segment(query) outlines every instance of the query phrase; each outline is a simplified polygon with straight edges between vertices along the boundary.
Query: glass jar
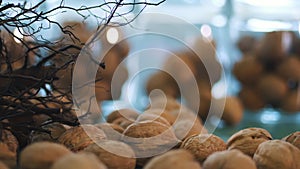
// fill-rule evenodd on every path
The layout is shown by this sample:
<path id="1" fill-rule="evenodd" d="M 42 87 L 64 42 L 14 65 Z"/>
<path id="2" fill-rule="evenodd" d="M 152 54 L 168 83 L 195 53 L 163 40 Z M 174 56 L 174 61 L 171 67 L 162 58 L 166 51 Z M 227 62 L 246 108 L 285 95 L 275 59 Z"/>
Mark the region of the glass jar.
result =
<path id="1" fill-rule="evenodd" d="M 285 1 L 281 0 L 272 2 L 265 0 L 260 1 L 248 0 L 232 0 L 233 14 L 230 24 L 230 32 L 232 43 L 229 55 L 231 56 L 231 66 L 233 75 L 230 84 L 232 93 L 238 95 L 246 109 L 243 121 L 238 128 L 251 127 L 249 126 L 262 127 L 270 131 L 273 136 L 280 138 L 300 128 L 300 97 L 299 93 L 300 67 L 300 47 L 299 28 L 300 13 L 298 12 L 300 8 L 300 1 L 292 0 Z"/>

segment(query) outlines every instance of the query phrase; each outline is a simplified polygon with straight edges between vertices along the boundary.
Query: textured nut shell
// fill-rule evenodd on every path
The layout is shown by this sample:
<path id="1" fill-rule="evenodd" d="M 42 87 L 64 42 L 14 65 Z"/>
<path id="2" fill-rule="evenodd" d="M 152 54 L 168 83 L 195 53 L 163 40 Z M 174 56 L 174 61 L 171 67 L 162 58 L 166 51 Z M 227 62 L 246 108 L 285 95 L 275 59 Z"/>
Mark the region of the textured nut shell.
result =
<path id="1" fill-rule="evenodd" d="M 8 166 L 7 166 L 2 162 L 0 160 L 0 169 L 9 169 Z"/>
<path id="2" fill-rule="evenodd" d="M 8 148 L 11 152 L 16 153 L 16 151 L 18 147 L 18 142 L 16 138 L 10 131 L 6 130 L 2 130 L 1 138 L 0 139 L 0 143 L 2 143 L 6 144 Z"/>
<path id="3" fill-rule="evenodd" d="M 244 154 L 238 150 L 231 150 L 227 151 L 217 152 L 208 157 L 203 164 L 203 169 L 241 169 L 239 168 L 248 169 L 256 169 L 256 165 L 254 161 L 248 156 Z"/>
<path id="4" fill-rule="evenodd" d="M 173 123 L 173 128 L 176 136 L 178 139 L 183 140 L 193 135 L 200 134 L 207 134 L 207 130 L 203 127 L 202 123 L 198 122 L 200 121 L 196 119 L 186 119 L 184 120 L 180 120 L 174 124 Z"/>
<path id="5" fill-rule="evenodd" d="M 75 152 L 79 151 L 85 148 L 96 141 L 102 140 L 107 138 L 104 132 L 100 129 L 95 126 L 91 125 L 82 125 L 80 126 L 73 127 L 67 130 L 58 138 L 58 142 L 64 145 L 71 150 Z M 88 134 L 86 133 L 87 131 L 88 133 Z"/>
<path id="6" fill-rule="evenodd" d="M 106 121 L 109 123 L 111 123 L 115 120 L 121 117 L 124 117 L 128 119 L 136 119 L 138 116 L 138 112 L 134 110 L 130 109 L 119 109 L 121 110 L 116 110 L 112 112 L 106 117 Z"/>
<path id="7" fill-rule="evenodd" d="M 203 162 L 208 156 L 216 152 L 226 150 L 226 143 L 220 138 L 219 137 L 212 134 L 201 134 L 199 135 L 194 135 L 189 137 L 181 144 L 180 148 L 186 149 L 187 150 L 191 152 L 199 162 Z"/>
<path id="8" fill-rule="evenodd" d="M 60 158 L 66 155 L 71 153 L 72 152 L 62 145 L 56 143 L 46 142 L 38 142 L 32 144 L 28 146 L 21 152 L 20 157 L 20 165 L 22 169 L 49 169 L 53 163 L 59 159 Z"/>
<path id="9" fill-rule="evenodd" d="M 51 133 L 43 132 L 38 132 L 38 131 L 31 133 L 31 140 L 32 142 L 43 141 L 49 141 L 56 142 L 60 135 L 62 135 L 66 130 L 66 129 L 62 124 L 58 123 L 53 123 L 46 125 L 41 127 L 41 128 L 50 132 Z"/>
<path id="10" fill-rule="evenodd" d="M 13 152 L 9 150 L 9 147 L 5 144 L 1 142 L 0 143 L 0 161 L 1 161 L 7 166 L 12 169 L 16 167 L 16 153 Z"/>
<path id="11" fill-rule="evenodd" d="M 140 158 L 138 159 L 137 163 L 138 165 L 143 166 L 149 159 L 149 154 L 157 154 L 162 152 L 160 151 L 168 150 L 178 144 L 178 141 L 175 135 L 171 129 L 171 127 L 155 121 L 142 121 L 144 122 L 134 123 L 127 128 L 124 132 L 124 136 L 121 141 L 123 141 L 131 146 L 135 152 L 136 156 Z"/>
<path id="12" fill-rule="evenodd" d="M 178 150 L 172 150 L 168 152 L 153 158 L 145 165 L 144 169 L 171 169 L 169 168 L 176 169 L 202 169 L 197 161 L 196 162 L 192 154 L 186 150 L 180 149 Z"/>
<path id="13" fill-rule="evenodd" d="M 132 151 L 131 147 L 124 143 L 117 141 L 110 140 L 106 140 L 106 141 L 97 142 L 97 143 L 91 145 L 84 149 L 84 151 L 90 152 L 95 154 L 99 160 L 100 160 L 110 169 L 135 169 L 136 163 L 135 155 L 133 149 Z"/>
<path id="14" fill-rule="evenodd" d="M 140 114 L 136 120 L 136 122 L 149 121 L 154 121 L 170 126 L 170 124 L 166 119 L 161 116 L 154 114 L 147 113 L 144 113 Z"/>
<path id="15" fill-rule="evenodd" d="M 107 167 L 100 161 L 98 159 L 94 154 L 90 153 L 86 153 L 80 152 L 82 153 L 72 154 L 74 153 L 70 154 L 64 156 L 58 160 L 52 165 L 51 169 L 107 169 Z"/>
<path id="16" fill-rule="evenodd" d="M 182 105 L 177 101 L 173 98 L 171 97 L 166 97 L 168 98 L 157 96 L 153 96 L 152 98 L 151 96 L 151 100 L 150 104 L 147 109 L 162 109 L 168 111 L 177 110 L 175 109 L 180 109 L 180 108 Z"/>
<path id="17" fill-rule="evenodd" d="M 116 119 L 111 123 L 117 125 L 124 129 L 125 129 L 134 122 L 134 119 L 128 119 L 124 117 L 120 117 Z"/>
<path id="18" fill-rule="evenodd" d="M 229 150 L 233 149 L 237 149 L 248 155 L 252 157 L 254 154 L 257 148 L 261 143 L 272 139 L 272 137 L 270 133 L 266 130 L 261 128 L 249 128 L 241 130 L 240 131 L 234 134 L 228 139 L 227 144 L 227 149 Z"/>
<path id="19" fill-rule="evenodd" d="M 143 112 L 143 114 L 152 114 L 160 116 L 168 121 L 171 125 L 176 121 L 176 117 L 174 117 L 171 113 L 170 115 L 169 110 L 165 109 L 155 108 L 151 109 L 149 109 Z"/>
<path id="20" fill-rule="evenodd" d="M 289 135 L 282 139 L 282 140 L 290 143 L 295 146 L 300 150 L 300 132 L 298 131 L 296 132 L 295 132 Z"/>
<path id="21" fill-rule="evenodd" d="M 299 169 L 300 167 L 300 150 L 298 149 L 294 146 L 287 142 L 280 140 L 270 140 L 260 144 L 255 153 L 253 158 L 256 163 L 258 169 Z"/>
<path id="22" fill-rule="evenodd" d="M 101 129 L 106 135 L 108 140 L 120 140 L 123 132 L 124 132 L 124 129 L 123 128 L 116 124 L 110 123 L 98 123 L 100 124 L 96 124 L 95 126 Z"/>

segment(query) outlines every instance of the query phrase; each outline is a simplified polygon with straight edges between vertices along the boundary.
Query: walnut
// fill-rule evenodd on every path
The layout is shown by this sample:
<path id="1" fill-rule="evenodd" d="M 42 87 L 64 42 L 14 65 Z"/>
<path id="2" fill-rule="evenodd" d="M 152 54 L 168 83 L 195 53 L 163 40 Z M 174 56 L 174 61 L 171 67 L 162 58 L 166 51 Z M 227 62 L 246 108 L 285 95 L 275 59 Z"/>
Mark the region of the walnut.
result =
<path id="1" fill-rule="evenodd" d="M 266 130 L 261 128 L 249 128 L 241 130 L 240 131 L 234 134 L 228 139 L 227 144 L 227 149 L 229 150 L 233 149 L 237 149 L 248 155 L 252 157 L 254 154 L 257 148 L 261 143 L 272 139 L 272 137 L 270 133 Z"/>
<path id="2" fill-rule="evenodd" d="M 149 109 L 143 112 L 143 114 L 152 114 L 160 116 L 167 120 L 171 125 L 176 121 L 176 117 L 175 117 L 171 114 L 170 114 L 168 110 L 159 108 L 152 108 L 150 109 Z"/>
<path id="3" fill-rule="evenodd" d="M 123 117 L 127 119 L 135 120 L 138 116 L 138 112 L 134 110 L 130 109 L 119 109 L 121 110 L 116 110 L 112 112 L 106 117 L 106 121 L 109 123 L 111 123 L 115 120 L 121 117 Z"/>
<path id="4" fill-rule="evenodd" d="M 7 166 L 2 162 L 0 160 L 0 169 L 9 169 L 8 166 Z"/>
<path id="5" fill-rule="evenodd" d="M 16 153 L 18 146 L 18 142 L 15 136 L 8 130 L 2 130 L 2 133 L 0 129 L 1 134 L 0 132 L 0 144 L 2 143 L 7 145 L 8 148 L 11 152 Z"/>
<path id="6" fill-rule="evenodd" d="M 256 169 L 256 165 L 254 161 L 248 156 L 242 153 L 241 151 L 237 150 L 229 150 L 227 151 L 217 152 L 211 155 L 204 161 L 203 165 L 203 169 L 241 169 L 239 168 L 248 169 Z"/>
<path id="7" fill-rule="evenodd" d="M 124 129 L 125 129 L 135 121 L 134 119 L 129 119 L 124 117 L 120 117 L 116 119 L 111 123 L 117 125 Z"/>
<path id="8" fill-rule="evenodd" d="M 47 141 L 56 142 L 60 135 L 64 133 L 66 130 L 66 129 L 62 124 L 58 123 L 50 123 L 52 124 L 48 124 L 40 127 L 43 129 L 50 132 L 50 133 L 42 131 L 35 131 L 31 133 L 31 142 L 43 141 Z"/>
<path id="9" fill-rule="evenodd" d="M 216 152 L 226 150 L 226 143 L 220 138 L 219 137 L 212 134 L 202 134 L 198 135 L 195 135 L 191 136 L 184 140 L 180 147 L 189 151 L 193 154 L 198 161 L 202 163 L 208 156 Z"/>
<path id="10" fill-rule="evenodd" d="M 90 152 L 95 154 L 99 160 L 100 160 L 110 169 L 135 169 L 136 163 L 135 154 L 131 147 L 128 145 L 122 142 L 110 140 L 103 140 L 105 141 L 100 141 L 90 145 L 86 148 L 85 147 L 84 151 Z"/>
<path id="11" fill-rule="evenodd" d="M 287 80 L 298 81 L 300 78 L 300 59 L 295 56 L 289 56 L 281 63 L 280 64 L 277 68 L 277 73 L 282 77 Z"/>
<path id="12" fill-rule="evenodd" d="M 137 163 L 139 166 L 143 166 L 152 156 L 166 151 L 170 149 L 178 144 L 178 141 L 170 126 L 154 121 L 143 121 L 138 123 L 134 123 L 127 127 L 123 134 L 124 134 L 122 141 L 130 145 L 133 149 L 135 153 L 138 158 Z"/>
<path id="13" fill-rule="evenodd" d="M 176 169 L 201 169 L 200 164 L 195 160 L 193 156 L 189 151 L 181 149 L 177 150 L 172 150 L 163 154 L 153 158 L 145 165 L 144 169 L 171 169 L 169 168 Z"/>
<path id="14" fill-rule="evenodd" d="M 9 145 L 2 143 L 4 142 L 0 142 L 0 161 L 1 161 L 7 166 L 10 168 L 15 168 L 16 166 L 16 153 L 11 151 L 8 146 Z"/>
<path id="15" fill-rule="evenodd" d="M 285 96 L 280 104 L 280 108 L 287 113 L 291 114 L 296 113 L 300 111 L 300 105 L 298 99 L 299 95 L 298 90 L 293 90 L 291 91 Z"/>
<path id="16" fill-rule="evenodd" d="M 95 124 L 95 126 L 101 129 L 106 135 L 108 140 L 120 140 L 123 132 L 124 132 L 124 129 L 118 125 L 117 124 L 109 123 L 98 123 L 100 124 Z"/>
<path id="17" fill-rule="evenodd" d="M 295 132 L 289 135 L 282 139 L 282 140 L 290 143 L 295 146 L 300 150 L 300 132 L 298 131 L 296 132 Z"/>
<path id="18" fill-rule="evenodd" d="M 144 113 L 140 114 L 136 120 L 136 122 L 147 121 L 156 121 L 166 125 L 170 126 L 170 123 L 163 117 L 155 114 L 147 113 Z"/>
<path id="19" fill-rule="evenodd" d="M 175 99 L 171 97 L 152 96 L 151 98 L 150 96 L 150 104 L 147 109 L 160 109 L 168 111 L 177 110 L 175 109 L 179 109 L 183 106 Z"/>
<path id="20" fill-rule="evenodd" d="M 71 150 L 75 152 L 79 151 L 85 148 L 89 145 L 95 142 L 101 140 L 106 139 L 106 136 L 104 132 L 100 129 L 95 126 L 91 125 L 83 125 L 79 126 L 73 127 L 67 130 L 58 138 L 58 142 L 65 145 L 67 147 Z"/>
<path id="21" fill-rule="evenodd" d="M 189 137 L 196 134 L 207 134 L 207 131 L 202 124 L 198 118 L 194 118 L 196 119 L 190 119 L 180 120 L 174 124 L 173 123 L 173 127 L 176 137 L 181 140 L 184 140 Z"/>
<path id="22" fill-rule="evenodd" d="M 299 169 L 300 167 L 300 150 L 296 148 L 296 147 L 289 143 L 281 140 L 271 140 L 264 142 L 259 145 L 255 153 L 253 158 L 256 163 L 258 169 Z"/>
<path id="23" fill-rule="evenodd" d="M 24 148 L 20 155 L 20 165 L 22 169 L 50 169 L 51 165 L 60 158 L 66 155 L 71 153 L 72 152 L 62 145 L 56 143 L 46 142 L 38 142 L 30 145 Z"/>
<path id="24" fill-rule="evenodd" d="M 81 152 L 80 153 L 74 154 L 69 154 L 62 157 L 58 160 L 52 165 L 51 169 L 107 169 L 107 167 L 100 161 L 98 159 L 95 155 L 91 153 Z"/>
<path id="25" fill-rule="evenodd" d="M 239 98 L 240 98 L 242 102 L 245 107 L 246 108 L 253 111 L 256 111 L 264 107 L 265 107 L 266 103 L 265 102 L 258 92 L 253 88 L 247 86 L 243 86 L 239 93 Z"/>

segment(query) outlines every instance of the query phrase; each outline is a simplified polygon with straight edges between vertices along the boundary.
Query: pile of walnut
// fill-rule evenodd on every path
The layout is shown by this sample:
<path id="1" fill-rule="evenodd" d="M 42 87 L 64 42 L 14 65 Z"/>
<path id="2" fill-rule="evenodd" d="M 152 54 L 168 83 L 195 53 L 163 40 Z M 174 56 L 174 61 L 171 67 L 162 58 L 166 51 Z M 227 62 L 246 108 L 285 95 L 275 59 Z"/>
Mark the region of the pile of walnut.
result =
<path id="1" fill-rule="evenodd" d="M 279 108 L 286 112 L 292 113 L 300 111 L 300 105 L 298 102 L 298 91 L 300 75 L 300 52 L 299 48 L 300 40 L 293 32 L 277 31 L 279 32 L 270 32 L 260 39 L 249 36 L 242 37 L 237 44 L 244 57 L 233 66 L 233 73 L 237 79 L 238 79 L 242 86 L 239 96 L 246 108 L 255 111 L 267 106 L 271 105 L 272 107 Z"/>
<path id="2" fill-rule="evenodd" d="M 157 102 L 153 102 L 149 108 L 141 113 L 135 111 L 130 109 L 122 109 L 113 112 L 106 117 L 106 122 L 95 124 L 84 124 L 74 127 L 63 126 L 57 123 L 45 126 L 44 129 L 48 129 L 49 133 L 32 133 L 32 142 L 20 152 L 18 162 L 18 168 L 27 169 L 133 169 L 137 168 L 150 169 L 221 169 L 300 169 L 300 132 L 293 133 L 280 140 L 273 140 L 271 134 L 266 130 L 259 128 L 248 128 L 240 131 L 231 136 L 226 142 L 216 135 L 208 134 L 201 121 L 194 113 L 182 106 L 174 100 L 169 99 L 167 103 Z M 16 152 L 18 144 L 13 135 L 7 130 L 2 130 L 0 144 L 0 169 L 13 169 L 17 168 L 16 161 Z M 150 157 L 147 153 L 156 150 L 165 150 Z M 146 140 L 155 136 L 159 136 L 154 141 L 150 142 Z M 168 145 L 172 146 L 168 149 L 163 149 Z M 134 138 L 125 140 L 127 137 Z"/>
<path id="3" fill-rule="evenodd" d="M 225 101 L 225 108 L 222 119 L 229 125 L 236 125 L 241 121 L 243 114 L 243 107 L 238 97 L 230 96 L 226 98 L 217 99 L 212 96 L 212 87 L 221 79 L 222 73 L 222 67 L 217 59 L 214 41 L 208 41 L 200 37 L 194 44 L 193 48 L 195 51 L 188 49 L 176 52 L 168 57 L 162 67 L 162 71 L 159 71 L 153 74 L 148 80 L 145 87 L 148 95 L 151 95 L 151 92 L 157 89 L 161 90 L 167 97 L 176 98 L 180 97 L 184 99 L 187 107 L 192 108 L 198 107 L 198 115 L 205 121 L 209 112 L 214 113 L 214 108 L 210 106 L 223 106 Z M 195 98 L 195 90 L 191 90 L 190 86 L 195 81 L 196 81 L 199 94 L 199 100 Z M 212 105 L 212 101 L 217 103 Z"/>

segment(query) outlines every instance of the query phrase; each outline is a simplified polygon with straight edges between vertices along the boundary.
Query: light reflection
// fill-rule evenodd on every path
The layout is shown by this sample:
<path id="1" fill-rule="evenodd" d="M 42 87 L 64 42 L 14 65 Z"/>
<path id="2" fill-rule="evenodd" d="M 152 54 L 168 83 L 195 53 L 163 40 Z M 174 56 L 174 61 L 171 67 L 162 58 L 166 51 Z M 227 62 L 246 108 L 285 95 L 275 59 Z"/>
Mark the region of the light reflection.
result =
<path id="1" fill-rule="evenodd" d="M 280 116 L 281 116 L 279 112 L 273 109 L 267 109 L 263 111 L 260 117 L 260 121 L 265 124 L 275 124 L 280 120 Z"/>
<path id="2" fill-rule="evenodd" d="M 264 31 L 266 32 L 278 30 L 291 30 L 293 27 L 293 25 L 289 23 L 278 21 L 274 21 L 258 19 L 249 19 L 247 22 L 247 26 L 250 30 L 257 31 Z"/>

